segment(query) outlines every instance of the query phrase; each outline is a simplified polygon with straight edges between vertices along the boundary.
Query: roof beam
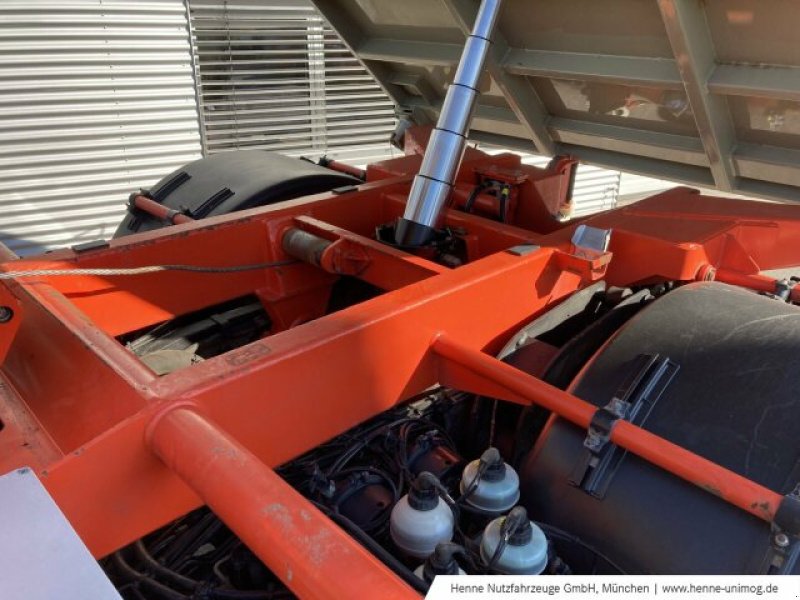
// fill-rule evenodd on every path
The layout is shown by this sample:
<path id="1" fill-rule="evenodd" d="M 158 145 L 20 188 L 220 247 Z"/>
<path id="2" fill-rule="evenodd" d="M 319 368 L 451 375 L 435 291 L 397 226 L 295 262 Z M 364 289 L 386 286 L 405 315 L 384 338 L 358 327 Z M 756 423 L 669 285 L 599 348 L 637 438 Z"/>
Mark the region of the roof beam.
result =
<path id="1" fill-rule="evenodd" d="M 604 83 L 627 85 L 656 86 L 666 89 L 683 89 L 683 82 L 673 59 L 634 57 L 510 48 L 502 63 L 507 72 L 517 75 L 571 79 L 583 81 L 596 81 Z"/>
<path id="2" fill-rule="evenodd" d="M 660 179 L 665 179 L 694 186 L 707 187 L 714 187 L 714 182 L 708 168 L 669 162 L 659 159 L 619 152 L 602 148 L 593 148 L 568 144 L 562 144 L 563 151 L 568 154 L 579 157 L 582 162 L 618 171 L 636 173 Z"/>
<path id="3" fill-rule="evenodd" d="M 509 47 L 498 25 L 493 36 L 493 44 L 486 62 L 486 68 L 495 83 L 501 90 L 507 102 L 520 122 L 524 126 L 539 152 L 551 156 L 557 154 L 557 148 L 547 128 L 549 117 L 543 103 L 529 81 L 506 72 L 502 65 L 502 61 Z M 443 0 L 465 35 L 469 35 L 478 11 L 478 4 L 473 0 Z"/>
<path id="4" fill-rule="evenodd" d="M 609 150 L 569 144 L 561 144 L 560 148 L 566 153 L 579 157 L 581 161 L 614 170 L 638 173 L 652 177 L 668 179 L 696 186 L 710 187 L 714 185 L 708 169 L 703 167 L 688 166 L 642 156 Z M 524 152 L 531 152 L 530 141 L 524 138 L 504 136 L 481 131 L 470 137 L 478 141 Z"/>
<path id="5" fill-rule="evenodd" d="M 771 65 L 759 66 L 735 65 L 718 65 L 708 81 L 708 87 L 711 92 L 717 94 L 736 95 L 796 101 L 800 101 L 800 67 Z"/>
<path id="6" fill-rule="evenodd" d="M 735 140 L 734 129 L 725 98 L 709 93 L 708 80 L 716 65 L 713 45 L 702 3 L 695 0 L 657 0 L 670 43 L 708 160 L 716 187 L 731 192 L 735 187 L 735 175 L 731 155 Z"/>
<path id="7" fill-rule="evenodd" d="M 360 58 L 370 60 L 427 66 L 453 66 L 458 64 L 464 45 L 443 43 L 379 38 L 370 38 L 361 42 L 356 49 L 356 53 Z"/>
<path id="8" fill-rule="evenodd" d="M 595 148 L 599 146 L 609 150 L 621 153 L 708 168 L 708 163 L 702 144 L 698 138 L 690 136 L 640 130 L 635 128 L 554 117 L 549 122 L 549 129 L 555 141 L 577 147 Z M 483 104 L 479 102 L 474 109 L 473 120 L 481 124 L 480 130 L 476 129 L 470 132 L 469 139 L 486 142 L 490 139 L 502 138 L 506 140 L 516 139 L 514 147 L 526 146 L 528 151 L 534 151 L 524 137 L 519 137 L 518 120 L 511 109 Z M 441 102 L 430 105 L 420 99 L 411 104 L 435 111 L 440 111 Z M 578 150 L 575 155 L 580 157 L 582 152 Z"/>
<path id="9" fill-rule="evenodd" d="M 529 49 L 509 47 L 500 65 L 513 75 L 566 79 L 632 86 L 651 86 L 663 89 L 684 89 L 683 80 L 674 59 L 593 54 Z M 735 95 L 800 101 L 800 67 L 773 65 L 760 66 L 738 65 L 717 65 L 706 84 L 712 94 Z M 362 60 L 422 66 L 457 66 L 463 46 L 459 44 L 388 38 L 362 38 L 354 49 Z"/>
<path id="10" fill-rule="evenodd" d="M 800 187 L 800 150 L 761 144 L 739 144 L 733 157 L 742 178 L 746 178 L 791 186 L 795 188 Z M 795 202 L 800 201 L 795 191 Z"/>
<path id="11" fill-rule="evenodd" d="M 553 118 L 550 123 L 550 128 L 557 142 L 577 146 L 582 146 L 590 149 L 600 147 L 607 150 L 621 153 L 702 167 L 708 167 L 707 159 L 701 142 L 696 137 L 640 130 L 635 128 L 562 118 Z M 582 152 L 577 151 L 576 155 L 581 158 Z"/>

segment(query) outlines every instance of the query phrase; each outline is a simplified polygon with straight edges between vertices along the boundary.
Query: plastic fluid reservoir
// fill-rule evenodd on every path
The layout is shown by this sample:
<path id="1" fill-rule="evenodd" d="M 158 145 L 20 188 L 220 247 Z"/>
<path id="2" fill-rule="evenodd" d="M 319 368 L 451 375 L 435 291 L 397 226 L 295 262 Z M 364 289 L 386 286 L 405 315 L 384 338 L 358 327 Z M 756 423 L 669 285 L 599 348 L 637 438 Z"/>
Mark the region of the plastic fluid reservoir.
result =
<path id="1" fill-rule="evenodd" d="M 481 540 L 480 549 L 481 558 L 490 569 L 505 574 L 519 574 L 536 575 L 543 572 L 548 563 L 548 541 L 543 531 L 535 524 L 529 520 L 525 508 L 517 506 L 507 516 L 495 519 L 486 526 Z"/>
<path id="2" fill-rule="evenodd" d="M 435 476 L 428 472 L 423 472 L 415 479 L 410 491 L 392 509 L 390 520 L 390 535 L 397 547 L 408 555 L 419 558 L 427 558 L 440 542 L 448 542 L 452 539 L 454 527 L 454 518 L 451 508 L 439 497 L 438 490 L 439 483 Z"/>
<path id="3" fill-rule="evenodd" d="M 464 469 L 460 484 L 460 491 L 467 503 L 479 509 L 496 513 L 508 511 L 518 502 L 520 496 L 519 477 L 513 468 L 507 465 L 496 449 L 490 447 L 483 454 L 480 459 L 470 462 Z"/>
<path id="4" fill-rule="evenodd" d="M 450 542 L 444 542 L 436 545 L 434 551 L 427 559 L 424 564 L 420 565 L 414 572 L 416 576 L 431 584 L 436 575 L 463 575 L 467 574 L 460 568 L 453 555 L 460 554 L 465 555 L 466 553 L 463 547 Z"/>

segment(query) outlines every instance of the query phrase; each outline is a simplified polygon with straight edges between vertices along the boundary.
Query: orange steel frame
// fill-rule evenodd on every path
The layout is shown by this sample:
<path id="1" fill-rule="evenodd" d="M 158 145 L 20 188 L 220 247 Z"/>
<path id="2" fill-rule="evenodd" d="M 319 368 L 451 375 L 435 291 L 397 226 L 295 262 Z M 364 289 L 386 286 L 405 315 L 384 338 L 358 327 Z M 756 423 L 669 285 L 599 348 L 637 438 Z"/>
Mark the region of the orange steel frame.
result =
<path id="1" fill-rule="evenodd" d="M 613 230 L 609 252 L 584 253 L 570 243 L 576 224 L 560 225 L 546 215 L 564 196 L 569 172 L 560 164 L 547 171 L 521 165 L 514 155 L 491 156 L 469 149 L 453 195 L 458 207 L 485 170 L 517 176 L 515 226 L 452 209 L 445 210 L 444 223 L 466 239 L 470 262 L 453 269 L 374 241 L 374 228 L 400 217 L 419 157 L 413 148 L 410 156 L 369 166 L 368 182 L 347 193 L 327 193 L 112 241 L 108 247 L 79 252 L 69 250 L 3 263 L 0 269 L 132 267 L 155 264 L 237 265 L 288 260 L 281 243 L 287 229 L 299 228 L 331 241 L 320 267 L 300 262 L 270 269 L 223 274 L 165 272 L 134 277 L 32 276 L 0 284 L 0 306 L 12 307 L 15 317 L 0 326 L 0 472 L 31 465 L 91 551 L 100 558 L 205 502 L 295 593 L 309 598 L 410 597 L 416 593 L 279 477 L 273 468 L 437 383 L 522 404 L 536 403 L 585 428 L 597 408 L 493 358 L 494 353 L 517 328 L 579 289 L 602 278 L 617 287 L 662 281 L 688 282 L 716 278 L 762 291 L 776 284 L 759 271 L 800 264 L 800 208 L 703 196 L 683 187 L 580 222 Z M 158 378 L 116 339 L 173 317 L 248 294 L 258 296 L 275 324 L 272 335 L 196 365 Z M 613 442 L 764 520 L 772 521 L 782 496 L 624 421 L 612 433 Z M 339 272 L 355 275 L 386 291 L 378 297 L 325 316 L 330 287 Z"/>

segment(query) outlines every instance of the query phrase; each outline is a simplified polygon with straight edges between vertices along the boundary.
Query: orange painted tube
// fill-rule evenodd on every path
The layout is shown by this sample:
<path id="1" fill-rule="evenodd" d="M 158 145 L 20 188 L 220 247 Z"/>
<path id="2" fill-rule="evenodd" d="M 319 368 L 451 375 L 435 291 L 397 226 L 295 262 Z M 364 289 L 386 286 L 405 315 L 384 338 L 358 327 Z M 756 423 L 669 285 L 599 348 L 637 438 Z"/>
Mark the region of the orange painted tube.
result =
<path id="1" fill-rule="evenodd" d="M 747 274 L 734 271 L 724 270 L 719 269 L 714 272 L 714 280 L 724 283 L 763 292 L 772 293 L 776 292 L 776 279 L 758 274 Z"/>
<path id="2" fill-rule="evenodd" d="M 321 166 L 343 173 L 353 176 L 363 181 L 366 179 L 366 172 L 362 169 L 339 161 L 327 159 L 322 159 L 320 162 Z"/>
<path id="3" fill-rule="evenodd" d="M 156 218 L 175 224 L 181 224 L 195 221 L 191 217 L 175 210 L 167 207 L 146 196 L 140 194 L 133 197 L 133 203 L 134 207 Z"/>
<path id="4" fill-rule="evenodd" d="M 746 274 L 733 271 L 723 270 L 716 270 L 714 274 L 714 280 L 733 285 L 771 294 L 776 293 L 778 285 L 778 280 L 774 278 L 759 274 Z M 800 303 L 800 286 L 794 286 L 789 293 L 789 300 L 794 303 Z"/>
<path id="5" fill-rule="evenodd" d="M 392 599 L 418 599 L 419 595 L 374 556 L 328 518 L 273 471 L 234 439 L 186 404 L 180 404 L 157 415 L 149 425 L 146 438 L 151 449 L 169 468 L 182 478 L 239 538 L 297 595 L 303 598 L 330 600 L 362 597 L 367 590 L 370 597 Z"/>
<path id="6" fill-rule="evenodd" d="M 667 440 L 621 419 L 612 429 L 610 436 L 612 442 L 658 467 L 717 496 L 731 504 L 767 522 L 772 522 L 783 497 L 777 493 Z M 441 358 L 465 368 L 469 375 L 458 375 L 465 370 L 450 370 L 448 375 L 440 378 L 442 384 L 469 391 L 469 378 L 477 376 L 510 392 L 507 400 L 536 404 L 583 428 L 588 427 L 598 407 L 479 351 L 462 344 L 443 334 L 439 334 L 432 343 L 432 350 Z"/>

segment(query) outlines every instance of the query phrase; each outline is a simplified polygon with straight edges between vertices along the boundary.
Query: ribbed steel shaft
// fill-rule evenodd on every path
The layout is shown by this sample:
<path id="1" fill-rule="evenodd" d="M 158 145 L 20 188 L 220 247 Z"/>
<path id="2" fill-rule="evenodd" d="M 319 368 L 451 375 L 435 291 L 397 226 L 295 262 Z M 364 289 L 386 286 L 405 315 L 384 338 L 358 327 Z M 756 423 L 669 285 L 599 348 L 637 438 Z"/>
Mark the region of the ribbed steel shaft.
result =
<path id="1" fill-rule="evenodd" d="M 421 245 L 430 241 L 442 210 L 449 196 L 466 147 L 467 136 L 478 92 L 478 84 L 491 44 L 490 38 L 495 26 L 502 0 L 483 0 L 480 7 L 471 33 L 467 39 L 454 80 L 449 87 L 436 126 L 431 135 L 419 173 L 415 176 L 410 192 L 403 218 L 398 221 L 396 232 L 396 243 L 407 246 Z"/>

